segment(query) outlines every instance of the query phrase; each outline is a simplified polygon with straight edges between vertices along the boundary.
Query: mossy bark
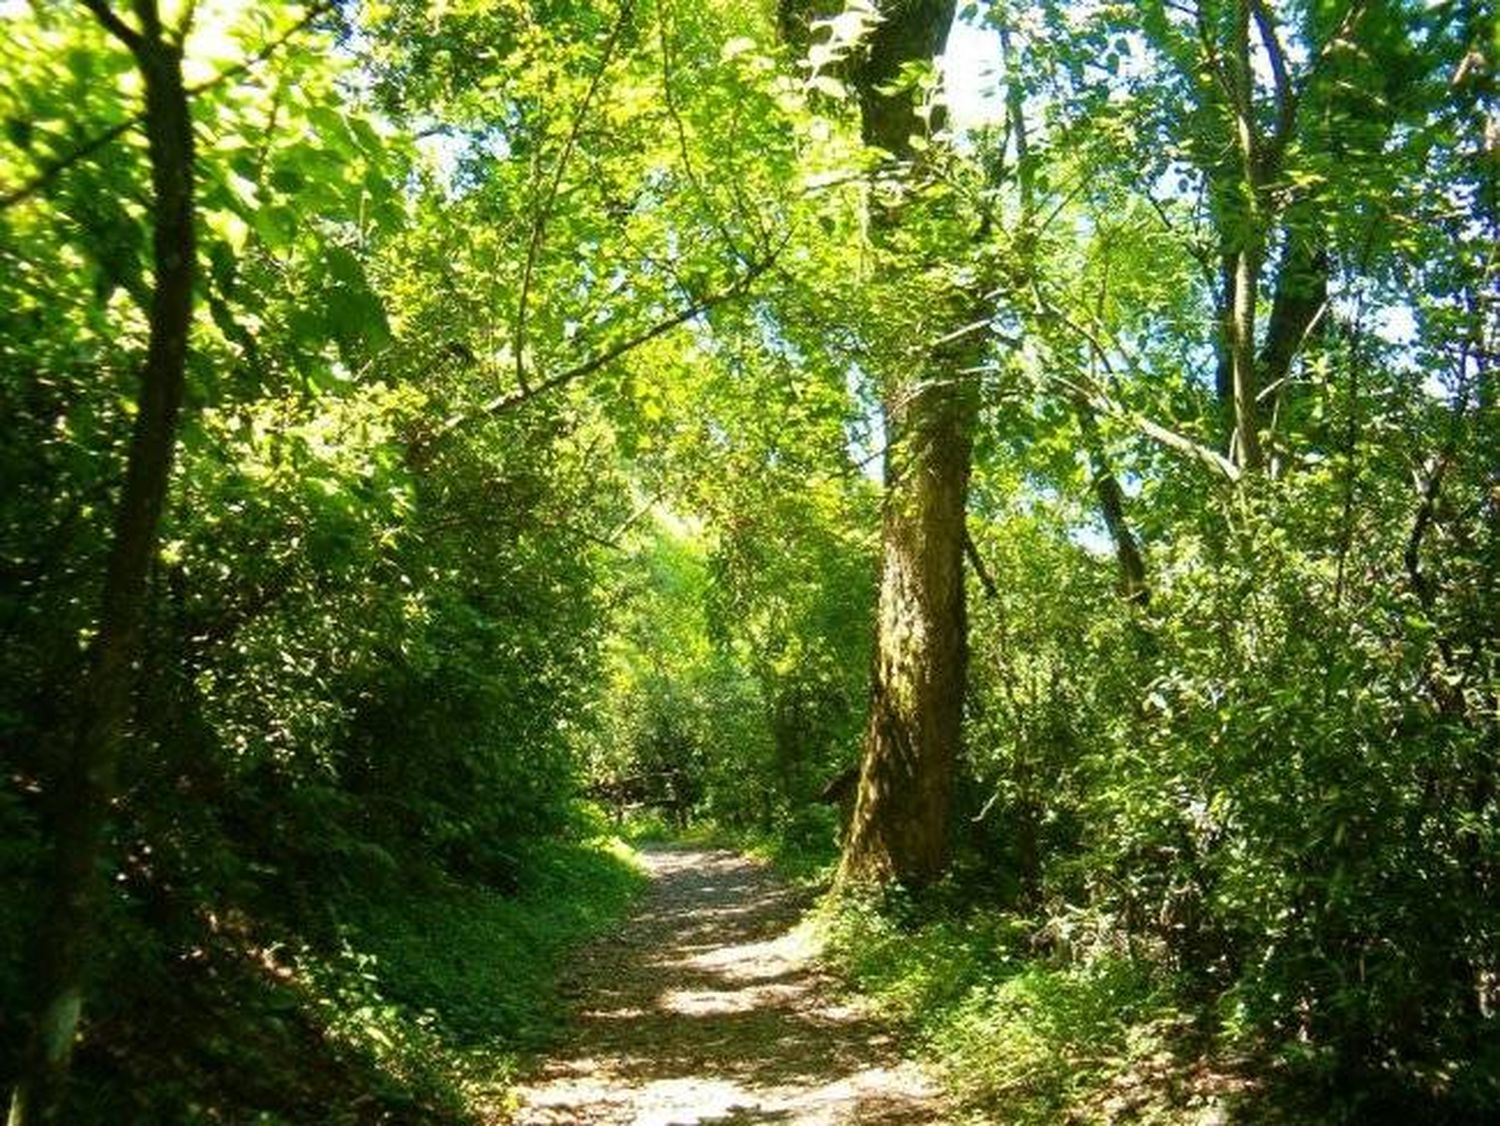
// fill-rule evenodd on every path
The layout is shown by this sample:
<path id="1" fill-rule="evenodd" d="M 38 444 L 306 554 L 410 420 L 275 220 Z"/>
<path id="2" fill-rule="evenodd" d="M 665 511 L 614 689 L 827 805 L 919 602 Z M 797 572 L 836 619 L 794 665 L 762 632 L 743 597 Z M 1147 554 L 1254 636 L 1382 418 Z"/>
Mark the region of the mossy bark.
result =
<path id="1" fill-rule="evenodd" d="M 966 657 L 966 628 L 963 569 L 966 507 L 976 397 L 972 379 L 964 374 L 979 346 L 971 337 L 933 349 L 899 379 L 887 375 L 883 403 L 887 439 L 882 556 L 871 702 L 859 784 L 840 869 L 840 882 L 926 884 L 938 878 L 948 866 L 950 806 L 961 739 Z M 860 101 L 863 139 L 901 161 L 915 161 L 911 136 L 925 132 L 910 90 L 895 81 L 905 63 L 930 60 L 941 51 L 954 18 L 954 0 L 908 0 L 883 4 L 866 53 L 852 69 L 851 79 Z M 871 231 L 878 248 L 899 230 L 904 216 L 899 206 L 871 215 Z M 951 318 L 937 317 L 937 323 L 949 329 L 972 319 L 973 300 L 954 293 Z M 931 310 L 921 310 L 921 332 L 932 328 Z M 903 268 L 893 253 L 889 269 Z"/>
<path id="2" fill-rule="evenodd" d="M 950 807 L 961 738 L 967 650 L 963 566 L 966 499 L 970 465 L 974 396 L 971 382 L 936 377 L 918 388 L 902 387 L 886 402 L 886 427 L 896 438 L 888 454 L 883 524 L 883 552 L 870 713 L 856 802 L 840 868 L 841 881 L 921 886 L 940 877 L 948 865 Z"/>

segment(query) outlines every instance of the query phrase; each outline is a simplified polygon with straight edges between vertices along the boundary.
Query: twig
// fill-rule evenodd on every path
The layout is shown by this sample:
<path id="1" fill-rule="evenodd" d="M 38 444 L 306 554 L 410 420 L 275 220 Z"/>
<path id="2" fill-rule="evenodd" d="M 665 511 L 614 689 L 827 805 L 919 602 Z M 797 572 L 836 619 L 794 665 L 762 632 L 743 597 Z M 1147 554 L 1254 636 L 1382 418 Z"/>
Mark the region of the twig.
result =
<path id="1" fill-rule="evenodd" d="M 460 416 L 445 425 L 441 433 L 446 433 L 469 421 L 503 414 L 542 394 L 558 388 L 594 372 L 636 348 L 744 293 L 755 280 L 769 269 L 784 246 L 785 241 L 767 257 L 751 265 L 733 284 L 690 305 L 634 335 L 575 365 L 527 387 L 493 399 L 486 403 L 474 414 Z"/>
<path id="2" fill-rule="evenodd" d="M 979 553 L 969 530 L 965 526 L 963 547 L 965 555 L 969 562 L 986 595 L 992 599 L 999 598 L 999 591 L 982 558 Z"/>
<path id="3" fill-rule="evenodd" d="M 731 231 L 725 226 L 701 180 L 694 169 L 685 125 L 674 95 L 672 58 L 667 27 L 667 7 L 663 5 L 658 15 L 659 44 L 662 62 L 662 87 L 664 106 L 673 124 L 685 175 L 708 214 L 711 223 L 729 250 L 740 263 L 745 264 L 748 259 L 738 246 Z"/>
<path id="4" fill-rule="evenodd" d="M 1072 382 L 1056 375 L 1048 376 L 1052 381 L 1074 395 L 1081 395 L 1102 412 L 1126 420 L 1147 436 L 1168 447 L 1190 456 L 1222 474 L 1231 483 L 1239 482 L 1242 475 L 1240 468 L 1232 461 L 1209 447 L 1175 431 L 1113 400 L 1095 383 L 1075 367 L 1085 381 L 1081 384 Z M 1095 350 L 1107 371 L 1111 371 L 1108 360 L 1090 334 L 1074 324 L 1075 330 L 1082 332 Z"/>

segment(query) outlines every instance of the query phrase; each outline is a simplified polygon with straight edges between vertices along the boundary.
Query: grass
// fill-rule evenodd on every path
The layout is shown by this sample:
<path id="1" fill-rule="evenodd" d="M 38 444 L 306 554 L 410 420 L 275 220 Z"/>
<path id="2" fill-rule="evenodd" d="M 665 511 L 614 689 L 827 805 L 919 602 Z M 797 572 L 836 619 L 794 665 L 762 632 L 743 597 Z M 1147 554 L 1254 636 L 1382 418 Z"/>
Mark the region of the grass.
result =
<path id="1" fill-rule="evenodd" d="M 456 1125 L 495 1120 L 507 1111 L 517 1070 L 556 1035 L 565 1008 L 555 986 L 565 958 L 624 914 L 646 878 L 623 843 L 598 837 L 589 841 L 548 843 L 522 859 L 519 887 L 505 891 L 451 879 L 430 868 L 391 875 L 379 892 L 344 892 L 330 906 L 337 925 L 314 940 L 244 915 L 218 919 L 214 939 L 191 958 L 172 959 L 110 1007 L 102 1004 L 76 1069 L 78 1103 L 72 1121 L 81 1126 L 117 1122 L 290 1124 L 314 1121 L 333 1126 L 378 1121 Z"/>
<path id="2" fill-rule="evenodd" d="M 827 956 L 884 1014 L 909 1029 L 965 1113 L 976 1122 L 1036 1123 L 1083 1122 L 1218 1123 L 1243 1086 L 1236 1077 L 1205 1065 L 1191 1019 L 1175 1006 L 1172 986 L 1149 964 L 1103 946 L 1052 956 L 1034 947 L 1034 923 L 1010 913 L 916 904 L 893 896 L 878 902 L 849 897 L 825 902 L 820 921 Z"/>

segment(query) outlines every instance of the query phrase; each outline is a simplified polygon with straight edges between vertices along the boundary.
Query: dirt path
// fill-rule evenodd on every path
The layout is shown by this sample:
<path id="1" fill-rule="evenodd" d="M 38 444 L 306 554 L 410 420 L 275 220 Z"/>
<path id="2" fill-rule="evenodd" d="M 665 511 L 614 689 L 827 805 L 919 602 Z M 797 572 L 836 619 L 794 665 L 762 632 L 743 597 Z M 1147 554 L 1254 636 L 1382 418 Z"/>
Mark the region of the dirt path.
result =
<path id="1" fill-rule="evenodd" d="M 763 867 L 732 852 L 656 847 L 643 856 L 655 880 L 641 907 L 620 933 L 586 951 L 568 985 L 578 998 L 574 1035 L 566 1048 L 544 1064 L 523 1088 L 516 1122 L 528 1126 L 570 1123 L 684 1126 L 697 1123 L 922 1124 L 942 1122 L 946 1116 L 933 1084 L 914 1064 L 902 1060 L 890 1033 L 860 1009 L 837 999 L 834 984 L 817 965 L 805 939 L 794 929 L 807 900 L 779 884 Z"/>

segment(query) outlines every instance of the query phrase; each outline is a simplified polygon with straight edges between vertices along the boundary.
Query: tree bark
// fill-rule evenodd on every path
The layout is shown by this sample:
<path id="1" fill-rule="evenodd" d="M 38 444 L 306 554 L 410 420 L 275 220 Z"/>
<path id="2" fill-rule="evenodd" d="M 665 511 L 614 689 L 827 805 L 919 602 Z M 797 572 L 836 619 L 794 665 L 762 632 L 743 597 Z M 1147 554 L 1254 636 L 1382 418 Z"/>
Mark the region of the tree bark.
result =
<path id="1" fill-rule="evenodd" d="M 47 791 L 46 825 L 50 839 L 48 898 L 37 933 L 29 977 L 34 997 L 22 1073 L 11 1100 L 9 1126 L 62 1121 L 64 1088 L 81 1011 L 104 882 L 100 873 L 100 855 L 130 704 L 147 591 L 147 577 L 156 542 L 169 479 L 184 383 L 195 264 L 193 196 L 193 134 L 178 45 L 165 38 L 153 3 L 136 5 L 143 27 L 132 29 L 99 0 L 90 4 L 99 20 L 131 49 L 144 80 L 147 130 L 154 194 L 153 256 L 155 272 L 147 350 L 123 487 L 115 516 L 96 634 L 79 694 L 78 716 L 71 731 L 63 736 L 61 760 Z"/>
<path id="2" fill-rule="evenodd" d="M 855 804 L 839 871 L 840 883 L 928 884 L 943 874 L 949 857 L 949 813 L 960 743 L 967 648 L 963 574 L 966 504 L 976 403 L 972 381 L 960 373 L 979 346 L 971 339 L 931 352 L 905 378 L 889 380 L 883 398 L 887 443 L 882 560 L 870 713 Z M 909 90 L 892 87 L 904 63 L 929 60 L 942 49 L 954 17 L 954 0 L 909 0 L 885 3 L 863 59 L 852 69 L 851 80 L 860 100 L 863 140 L 906 162 L 915 157 L 911 136 L 924 130 Z M 898 209 L 872 215 L 872 237 L 880 244 L 904 221 Z M 960 294 L 955 323 L 968 323 L 972 310 Z"/>
<path id="3" fill-rule="evenodd" d="M 1323 238 L 1312 217 L 1302 215 L 1299 209 L 1287 215 L 1282 225 L 1284 244 L 1264 340 L 1258 360 L 1258 380 L 1262 396 L 1270 396 L 1268 434 L 1272 448 L 1269 466 L 1271 477 L 1279 477 L 1283 467 L 1282 444 L 1277 432 L 1286 404 L 1290 401 L 1291 367 L 1326 313 L 1329 261 Z"/>
<path id="4" fill-rule="evenodd" d="M 1259 254 L 1256 248 L 1247 245 L 1236 253 L 1234 294 L 1229 323 L 1229 350 L 1232 366 L 1232 392 L 1235 423 L 1233 460 L 1243 470 L 1253 473 L 1260 469 L 1264 461 L 1259 422 L 1259 387 L 1255 362 L 1255 306 L 1259 283 Z"/>
<path id="5" fill-rule="evenodd" d="M 840 868 L 840 882 L 924 885 L 940 877 L 948 864 L 950 805 L 959 750 L 967 652 L 963 573 L 966 504 L 974 410 L 972 386 L 950 379 L 930 381 L 918 391 L 900 387 L 886 403 L 887 432 L 899 435 L 888 454 L 883 519 L 883 552 L 870 712 L 858 791 Z"/>

